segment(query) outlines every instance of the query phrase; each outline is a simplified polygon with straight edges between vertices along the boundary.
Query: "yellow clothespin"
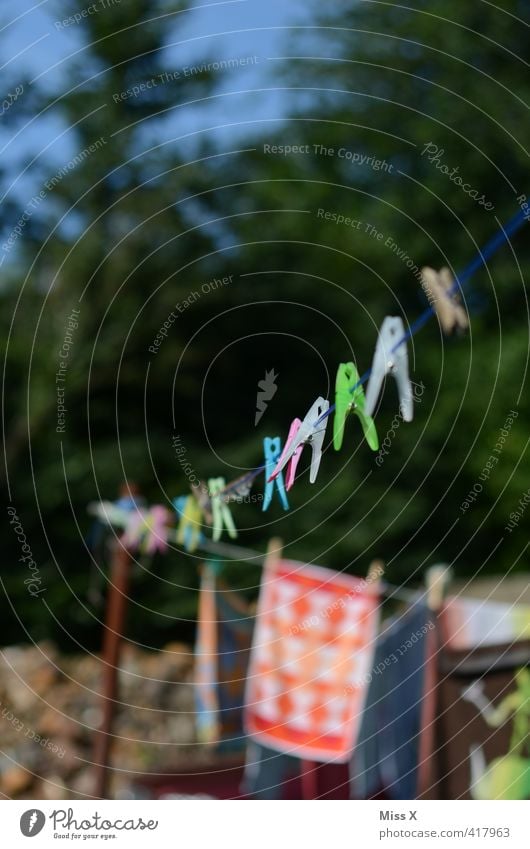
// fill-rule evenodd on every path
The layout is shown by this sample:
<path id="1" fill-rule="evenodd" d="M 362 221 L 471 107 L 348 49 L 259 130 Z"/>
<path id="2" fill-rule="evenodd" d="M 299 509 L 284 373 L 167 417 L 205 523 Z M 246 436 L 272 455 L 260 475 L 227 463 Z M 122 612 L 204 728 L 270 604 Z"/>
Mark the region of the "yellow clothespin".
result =
<path id="1" fill-rule="evenodd" d="M 203 516 L 202 510 L 194 495 L 183 496 L 173 499 L 173 504 L 180 519 L 178 527 L 176 540 L 178 544 L 183 546 L 189 552 L 194 552 L 197 548 L 201 539 L 201 528 Z"/>

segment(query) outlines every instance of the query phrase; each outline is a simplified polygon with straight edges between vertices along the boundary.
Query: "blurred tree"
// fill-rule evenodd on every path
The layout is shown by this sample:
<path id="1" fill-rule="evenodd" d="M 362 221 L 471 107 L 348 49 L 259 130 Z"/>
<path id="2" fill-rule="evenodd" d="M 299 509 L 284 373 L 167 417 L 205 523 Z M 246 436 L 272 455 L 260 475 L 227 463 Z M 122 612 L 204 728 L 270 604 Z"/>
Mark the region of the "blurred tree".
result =
<path id="1" fill-rule="evenodd" d="M 215 197 L 220 206 L 239 209 L 237 240 L 250 243 L 242 257 L 257 297 L 299 302 L 297 307 L 273 305 L 275 329 L 306 339 L 305 345 L 280 339 L 271 361 L 286 385 L 285 405 L 271 407 L 272 427 L 285 434 L 290 415 L 303 415 L 317 394 L 328 391 L 338 362 L 350 359 L 352 345 L 361 373 L 369 367 L 380 323 L 386 314 L 397 314 L 410 323 L 427 304 L 413 268 L 448 265 L 456 272 L 462 270 L 491 235 L 519 210 L 518 196 L 530 192 L 525 137 L 527 70 L 530 53 L 524 3 L 512 0 L 501 9 L 488 3 L 464 4 L 451 0 L 434 10 L 431 3 L 419 2 L 412 8 L 378 2 L 346 2 L 339 6 L 314 4 L 317 25 L 295 30 L 279 72 L 289 98 L 289 119 L 271 136 L 262 125 L 253 151 L 237 163 L 238 188 Z M 433 320 L 409 346 L 412 377 L 425 385 L 412 425 L 401 425 L 381 469 L 350 425 L 341 454 L 323 463 L 317 498 L 284 520 L 287 538 L 298 540 L 293 553 L 363 572 L 371 555 L 387 558 L 389 581 L 418 577 L 425 565 L 438 560 L 453 561 L 457 574 L 527 569 L 522 534 L 507 535 L 503 528 L 529 482 L 526 467 L 529 410 L 524 391 L 528 352 L 528 301 L 522 276 L 529 260 L 528 234 L 523 230 L 476 274 L 464 293 L 472 327 L 465 338 L 444 338 Z M 397 407 L 395 387 L 390 379 L 376 422 L 383 440 Z M 484 470 L 512 409 L 520 413 L 489 469 Z M 292 499 L 299 505 L 312 495 L 304 480 Z M 462 505 L 473 486 L 484 488 L 471 508 Z M 264 236 L 256 241 L 256 220 Z M 351 220 L 338 225 L 338 214 Z M 316 344 L 323 363 L 311 348 Z"/>
<path id="2" fill-rule="evenodd" d="M 32 635 L 99 643 L 98 622 L 84 605 L 90 559 L 80 540 L 88 499 L 113 496 L 123 478 L 137 480 L 147 498 L 163 501 L 187 490 L 188 483 L 172 447 L 172 435 L 180 433 L 194 474 L 233 476 L 260 463 L 263 436 L 286 433 L 293 416 L 303 416 L 318 394 L 332 398 L 337 363 L 355 358 L 362 373 L 370 365 L 380 323 L 387 313 L 412 321 L 427 303 L 411 266 L 463 268 L 498 225 L 518 211 L 517 197 L 528 192 L 525 141 L 525 70 L 530 57 L 522 3 L 511 0 L 502 8 L 447 0 L 437 15 L 426 1 L 408 7 L 353 0 L 315 12 L 320 25 L 293 31 L 289 58 L 277 64 L 289 118 L 260 123 L 260 136 L 239 146 L 255 149 L 233 156 L 212 142 L 185 148 L 188 101 L 209 96 L 216 84 L 207 72 L 174 81 L 165 44 L 180 26 L 179 5 L 132 0 L 82 20 L 83 47 L 64 63 L 66 83 L 49 98 L 34 88 L 23 109 L 60 119 L 74 151 L 59 170 L 40 157 L 31 169 L 45 195 L 5 265 L 2 319 L 6 339 L 5 436 L 11 494 L 41 568 L 51 615 L 25 593 L 14 535 L 9 533 L 4 583 L 15 608 Z M 475 276 L 465 295 L 472 322 L 468 337 L 446 339 L 433 320 L 409 346 L 412 377 L 425 385 L 411 425 L 401 424 L 380 469 L 362 438 L 358 422 L 349 422 L 341 454 L 327 451 L 316 486 L 310 487 L 305 473 L 291 494 L 292 510 L 286 514 L 275 504 L 264 518 L 259 501 L 234 508 L 243 544 L 263 546 L 272 533 L 284 537 L 288 554 L 363 574 L 372 556 L 386 558 L 388 581 L 418 579 L 426 564 L 451 559 L 461 575 L 524 569 L 522 534 L 502 531 L 528 484 L 525 463 L 529 411 L 524 392 L 528 343 L 528 309 L 522 274 L 528 263 L 528 240 L 522 232 Z M 163 578 L 193 588 L 197 583 L 194 561 L 175 554 L 138 570 L 131 624 L 133 636 L 155 643 L 192 629 L 172 616 L 193 620 L 196 597 L 187 589 L 169 589 Z M 65 431 L 57 434 L 57 373 L 71 309 L 80 309 L 65 376 Z M 273 367 L 279 389 L 256 428 L 254 422 L 258 381 Z M 389 381 L 376 419 L 381 442 L 397 409 L 395 386 Z M 483 472 L 512 408 L 520 412 L 489 476 Z M 259 574 L 251 568 L 234 571 L 234 580 L 251 589 Z M 175 317 L 156 353 L 148 351 L 172 311 Z M 470 508 L 461 505 L 479 480 L 485 489 Z M 22 211 L 5 206 L 2 223 L 15 220 Z M 62 5 L 65 17 L 85 5 L 78 1 Z M 21 632 L 8 625 L 3 639 Z"/>
<path id="3" fill-rule="evenodd" d="M 82 43 L 61 65 L 57 91 L 32 86 L 27 103 L 11 115 L 13 132 L 33 114 L 42 122 L 51 115 L 63 133 L 64 164 L 58 168 L 43 153 L 30 165 L 37 198 L 19 236 L 11 240 L 2 296 L 7 368 L 4 386 L 5 446 L 10 492 L 39 565 L 51 616 L 27 594 L 13 534 L 8 532 L 8 563 L 3 573 L 6 589 L 22 622 L 29 623 L 32 638 L 52 634 L 66 642 L 91 635 L 98 642 L 98 623 L 84 607 L 90 562 L 82 537 L 88 523 L 85 511 L 87 500 L 114 496 L 122 479 L 135 479 L 148 497 L 163 498 L 152 468 L 157 464 L 170 497 L 178 480 L 187 489 L 171 447 L 172 379 L 186 339 L 176 332 L 155 357 L 147 351 L 174 306 L 217 267 L 213 259 L 214 241 L 204 224 L 208 217 L 208 170 L 199 153 L 192 158 L 174 138 L 185 130 L 186 102 L 209 94 L 213 75 L 203 70 L 185 77 L 173 65 L 166 44 L 181 26 L 184 4 L 133 0 L 81 18 L 74 31 Z M 167 609 L 167 585 L 144 575 L 143 586 L 156 609 Z M 87 3 L 76 0 L 53 8 L 60 21 L 82 11 Z M 179 406 L 191 403 L 197 393 L 194 379 L 179 385 Z M 184 586 L 198 584 L 193 562 L 179 567 L 179 579 Z M 138 634 L 144 632 L 149 613 L 139 605 L 132 618 Z M 184 592 L 184 610 L 189 617 L 195 603 L 193 594 Z M 16 220 L 21 213 L 14 201 L 5 220 Z M 67 411 L 60 419 L 57 404 L 62 401 Z M 172 629 L 170 617 L 161 629 Z"/>

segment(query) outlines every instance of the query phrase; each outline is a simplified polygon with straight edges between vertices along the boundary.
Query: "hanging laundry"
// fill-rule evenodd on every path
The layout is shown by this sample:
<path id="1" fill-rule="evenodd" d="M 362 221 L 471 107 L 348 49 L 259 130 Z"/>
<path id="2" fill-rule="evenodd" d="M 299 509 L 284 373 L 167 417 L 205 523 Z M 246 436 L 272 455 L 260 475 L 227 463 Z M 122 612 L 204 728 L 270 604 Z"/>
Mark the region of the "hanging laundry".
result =
<path id="1" fill-rule="evenodd" d="M 181 496 L 173 499 L 173 505 L 179 519 L 179 523 L 176 538 L 177 544 L 183 546 L 185 550 L 191 553 L 196 550 L 203 538 L 201 531 L 203 520 L 203 516 L 201 508 L 195 497 L 191 496 Z"/>
<path id="2" fill-rule="evenodd" d="M 289 510 L 289 505 L 283 479 L 283 475 L 281 472 L 276 476 L 274 480 L 269 480 L 281 456 L 281 442 L 280 437 L 265 437 L 264 442 L 265 470 L 265 488 L 263 506 L 263 512 L 267 510 L 271 503 L 274 489 L 277 489 L 284 510 Z"/>
<path id="3" fill-rule="evenodd" d="M 490 728 L 498 728 L 510 719 L 512 723 L 512 732 L 507 755 L 495 758 L 488 766 L 481 745 L 474 745 L 470 748 L 471 794 L 475 799 L 515 799 L 520 800 L 530 798 L 530 668 L 521 668 L 515 672 L 514 681 L 515 688 L 494 706 L 486 697 L 481 679 L 476 680 L 463 690 L 462 697 L 474 705 Z"/>
<path id="4" fill-rule="evenodd" d="M 197 633 L 195 647 L 195 697 L 197 717 L 197 734 L 199 742 L 205 744 L 216 744 L 220 737 L 219 709 L 217 689 L 218 685 L 217 662 L 217 614 L 215 600 L 215 574 L 214 565 L 204 564 L 202 569 L 197 618 Z"/>
<path id="5" fill-rule="evenodd" d="M 530 799 L 530 783 L 529 716 L 528 709 L 529 701 L 528 680 L 522 679 L 520 668 L 510 664 L 516 659 L 508 649 L 499 647 L 498 651 L 480 650 L 462 655 L 458 660 L 444 656 L 439 690 L 438 717 L 435 734 L 440 743 L 437 747 L 436 780 L 430 798 Z M 530 653 L 530 645 L 526 644 L 527 658 Z"/>
<path id="6" fill-rule="evenodd" d="M 195 697 L 197 713 L 198 737 L 200 742 L 218 745 L 222 749 L 241 748 L 245 742 L 242 719 L 245 683 L 254 623 L 254 618 L 245 599 L 239 594 L 230 590 L 218 575 L 222 565 L 213 560 L 202 568 L 195 656 Z"/>
<path id="7" fill-rule="evenodd" d="M 347 761 L 357 736 L 367 688 L 366 677 L 372 666 L 378 618 L 377 592 L 364 581 L 320 567 L 270 558 L 264 567 L 245 701 L 245 726 L 249 734 L 261 744 L 296 757 L 319 761 L 333 760 L 339 763 Z"/>
<path id="8" fill-rule="evenodd" d="M 418 791 L 419 756 L 424 700 L 432 697 L 426 685 L 426 675 L 428 652 L 428 637 L 434 626 L 431 613 L 424 600 L 418 598 L 405 613 L 395 617 L 384 624 L 382 633 L 378 637 L 368 694 L 359 734 L 350 764 L 350 783 L 351 797 L 357 799 L 369 799 L 379 795 L 392 800 L 416 799 Z"/>
<path id="9" fill-rule="evenodd" d="M 225 487 L 225 479 L 221 477 L 216 478 L 210 478 L 208 482 L 208 488 L 211 501 L 213 520 L 213 540 L 218 542 L 222 535 L 223 527 L 227 530 L 229 537 L 233 538 L 237 538 L 237 531 L 229 508 L 223 497 L 223 491 Z"/>
<path id="10" fill-rule="evenodd" d="M 340 364 L 336 375 L 335 396 L 335 407 L 333 440 L 335 450 L 340 450 L 343 440 L 346 419 L 352 411 L 360 420 L 366 440 L 374 452 L 379 449 L 379 443 L 377 433 L 373 419 L 365 412 L 365 397 L 362 385 L 358 385 L 359 377 L 357 370 L 353 362 Z"/>
<path id="11" fill-rule="evenodd" d="M 435 311 L 443 331 L 446 335 L 452 333 L 455 327 L 459 330 L 465 330 L 469 325 L 467 315 L 461 304 L 456 285 L 449 269 L 445 266 L 438 272 L 429 267 L 422 267 L 421 272 L 422 286 L 428 298 L 430 304 Z"/>
<path id="12" fill-rule="evenodd" d="M 225 582 L 218 578 L 216 591 L 218 658 L 219 709 L 221 728 L 221 748 L 226 749 L 243 748 L 246 738 L 243 728 L 243 711 L 245 687 L 255 620 L 254 614 L 246 600 L 241 594 L 231 590 Z"/>
<path id="13" fill-rule="evenodd" d="M 143 553 L 152 555 L 157 552 L 164 553 L 167 549 L 167 538 L 172 515 L 168 509 L 160 505 L 156 505 L 145 511 L 131 511 L 122 539 L 123 546 L 133 551 L 139 550 Z"/>
<path id="14" fill-rule="evenodd" d="M 438 655 L 440 679 L 437 689 L 437 701 L 435 779 L 427 798 L 530 799 L 530 743 L 529 682 L 530 642 L 528 629 L 530 625 L 529 606 L 458 597 L 448 599 L 439 614 L 441 645 Z"/>
<path id="15" fill-rule="evenodd" d="M 530 639 L 530 606 L 522 604 L 511 604 L 504 602 L 474 599 L 461 597 L 450 597 L 446 600 L 440 613 L 440 621 L 444 645 L 451 650 L 462 650 L 502 644 L 510 644 L 520 640 Z"/>
<path id="16" fill-rule="evenodd" d="M 294 424 L 301 420 L 295 419 L 292 423 L 287 441 L 281 456 L 269 480 L 274 480 L 291 460 L 286 489 L 290 489 L 294 480 L 295 471 L 303 448 L 306 443 L 310 444 L 312 451 L 310 470 L 310 482 L 314 483 L 317 477 L 322 455 L 322 450 L 328 418 L 320 419 L 329 409 L 329 402 L 320 396 L 310 408 L 303 421 L 296 428 Z"/>
<path id="17" fill-rule="evenodd" d="M 411 383 L 409 378 L 407 345 L 405 341 L 398 345 L 405 335 L 405 331 L 402 319 L 398 317 L 386 317 L 381 325 L 372 364 L 371 373 L 366 391 L 365 414 L 372 417 L 378 399 L 385 376 L 390 373 L 396 381 L 398 390 L 400 411 L 404 421 L 409 422 L 413 420 L 413 404 Z"/>

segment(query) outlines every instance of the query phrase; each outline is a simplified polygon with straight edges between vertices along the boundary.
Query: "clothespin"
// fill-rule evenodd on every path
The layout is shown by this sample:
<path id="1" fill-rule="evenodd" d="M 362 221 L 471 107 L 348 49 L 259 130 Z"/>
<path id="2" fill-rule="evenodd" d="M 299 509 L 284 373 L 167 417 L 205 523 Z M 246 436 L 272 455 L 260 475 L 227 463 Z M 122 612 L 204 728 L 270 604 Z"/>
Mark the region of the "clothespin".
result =
<path id="1" fill-rule="evenodd" d="M 275 479 L 276 473 L 276 469 L 282 464 L 288 453 L 291 445 L 302 423 L 301 419 L 295 418 L 292 422 L 289 431 L 286 443 L 278 461 L 276 468 L 270 476 L 266 479 L 267 483 Z M 303 444 L 300 444 L 291 455 L 287 462 L 286 477 L 285 485 L 288 492 L 294 484 L 297 466 L 303 449 Z"/>
<path id="2" fill-rule="evenodd" d="M 211 499 L 208 488 L 203 482 L 199 482 L 191 484 L 191 491 L 199 506 L 203 514 L 203 518 L 207 524 L 211 525 L 213 520 Z"/>
<path id="3" fill-rule="evenodd" d="M 130 550 L 140 549 L 146 554 L 153 554 L 157 551 L 164 552 L 167 548 L 167 539 L 168 527 L 171 517 L 170 513 L 164 506 L 156 505 L 147 511 L 137 511 L 131 514 L 122 538 L 123 545 Z"/>
<path id="4" fill-rule="evenodd" d="M 179 545 L 183 545 L 187 552 L 194 552 L 201 541 L 202 535 L 200 530 L 202 522 L 202 511 L 197 501 L 193 495 L 188 496 L 181 496 L 173 499 L 173 505 L 177 514 L 180 518 L 176 540 Z"/>
<path id="5" fill-rule="evenodd" d="M 222 493 L 225 487 L 225 479 L 221 477 L 216 478 L 210 478 L 208 482 L 209 496 L 210 494 L 213 517 L 213 540 L 217 542 L 221 537 L 223 529 L 223 525 L 227 529 L 228 535 L 232 538 L 237 538 L 237 531 L 229 508 L 223 497 Z"/>
<path id="6" fill-rule="evenodd" d="M 263 512 L 267 510 L 271 503 L 275 484 L 278 490 L 279 496 L 284 510 L 289 510 L 289 505 L 284 484 L 283 475 L 281 471 L 273 481 L 268 478 L 272 475 L 281 455 L 281 442 L 280 437 L 269 438 L 265 436 L 264 443 L 265 467 L 265 481 L 266 479 L 263 507 Z"/>
<path id="7" fill-rule="evenodd" d="M 166 507 L 159 505 L 154 505 L 148 513 L 149 528 L 149 532 L 146 537 L 144 550 L 149 554 L 153 554 L 157 551 L 166 552 L 167 546 L 168 526 L 172 517 L 170 512 Z"/>
<path id="8" fill-rule="evenodd" d="M 353 362 L 340 364 L 336 375 L 335 396 L 335 407 L 333 441 L 335 450 L 340 450 L 343 440 L 346 417 L 353 411 L 359 418 L 367 441 L 372 450 L 377 451 L 379 447 L 378 437 L 373 419 L 365 413 L 365 398 L 362 385 L 356 385 L 359 380 L 358 372 Z M 355 386 L 354 392 L 350 390 Z"/>
<path id="9" fill-rule="evenodd" d="M 441 608 L 444 596 L 452 576 L 452 570 L 448 564 L 437 564 L 430 567 L 425 574 L 425 578 L 427 598 L 427 605 L 431 611 L 437 611 Z"/>
<path id="10" fill-rule="evenodd" d="M 369 417 L 373 414 L 383 381 L 384 377 L 389 373 L 395 378 L 397 385 L 400 402 L 400 410 L 404 421 L 409 422 L 413 420 L 413 410 L 412 389 L 408 371 L 408 355 L 405 341 L 394 350 L 393 349 L 405 334 L 403 322 L 400 317 L 386 317 L 381 325 L 372 364 L 371 373 L 367 388 L 365 404 L 365 412 Z"/>
<path id="11" fill-rule="evenodd" d="M 119 498 L 114 503 L 117 508 L 130 512 L 138 508 L 143 508 L 147 505 L 145 499 L 140 495 L 138 485 L 130 480 L 128 483 L 124 483 L 120 488 Z"/>
<path id="12" fill-rule="evenodd" d="M 429 302 L 434 309 L 445 334 L 450 334 L 455 327 L 459 330 L 465 330 L 469 325 L 467 315 L 460 302 L 460 298 L 455 286 L 455 282 L 448 267 L 444 267 L 438 272 L 429 267 L 423 267 L 421 271 L 422 286 L 428 298 Z"/>
<path id="13" fill-rule="evenodd" d="M 136 509 L 128 518 L 122 538 L 122 542 L 125 547 L 133 551 L 139 548 L 145 533 L 147 513 L 145 511 Z"/>
<path id="14" fill-rule="evenodd" d="M 310 471 L 310 482 L 314 483 L 317 477 L 322 455 L 322 450 L 328 418 L 317 424 L 322 416 L 329 408 L 329 402 L 320 396 L 313 404 L 295 432 L 293 421 L 285 448 L 275 470 L 268 480 L 274 480 L 293 456 L 297 453 L 296 466 L 305 443 L 310 443 L 312 451 Z M 294 481 L 294 472 L 291 465 L 288 477 Z M 287 490 L 292 486 L 292 482 L 288 481 Z"/>
<path id="15" fill-rule="evenodd" d="M 103 539 L 106 525 L 113 522 L 113 518 L 121 517 L 122 512 L 130 513 L 146 506 L 145 500 L 140 494 L 136 484 L 132 482 L 128 484 L 123 484 L 120 489 L 120 496 L 115 502 L 96 502 L 88 505 L 88 512 L 95 516 L 86 538 L 87 545 L 90 551 L 95 551 Z"/>

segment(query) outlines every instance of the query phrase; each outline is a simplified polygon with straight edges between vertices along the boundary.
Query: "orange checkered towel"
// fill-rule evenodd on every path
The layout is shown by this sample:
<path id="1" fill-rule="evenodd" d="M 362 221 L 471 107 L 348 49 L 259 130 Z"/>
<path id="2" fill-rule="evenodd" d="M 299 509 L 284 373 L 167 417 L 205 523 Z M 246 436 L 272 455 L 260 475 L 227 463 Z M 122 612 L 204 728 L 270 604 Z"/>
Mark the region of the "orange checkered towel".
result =
<path id="1" fill-rule="evenodd" d="M 257 619 L 247 681 L 245 701 L 245 726 L 247 733 L 263 745 L 307 760 L 346 762 L 349 758 L 357 737 L 372 669 L 379 619 L 377 587 L 365 581 L 320 567 L 284 560 L 269 560 L 263 572 Z"/>

